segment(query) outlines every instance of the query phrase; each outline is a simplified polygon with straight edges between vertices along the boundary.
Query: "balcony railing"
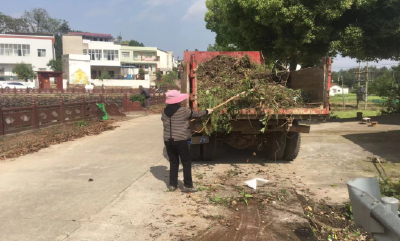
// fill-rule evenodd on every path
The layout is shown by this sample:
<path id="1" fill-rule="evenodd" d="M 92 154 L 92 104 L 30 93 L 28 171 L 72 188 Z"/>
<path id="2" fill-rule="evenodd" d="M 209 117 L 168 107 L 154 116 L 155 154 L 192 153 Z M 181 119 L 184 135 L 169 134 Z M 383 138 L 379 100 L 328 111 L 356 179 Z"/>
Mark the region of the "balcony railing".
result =
<path id="1" fill-rule="evenodd" d="M 0 81 L 15 81 L 19 80 L 18 76 L 12 75 L 0 75 Z"/>

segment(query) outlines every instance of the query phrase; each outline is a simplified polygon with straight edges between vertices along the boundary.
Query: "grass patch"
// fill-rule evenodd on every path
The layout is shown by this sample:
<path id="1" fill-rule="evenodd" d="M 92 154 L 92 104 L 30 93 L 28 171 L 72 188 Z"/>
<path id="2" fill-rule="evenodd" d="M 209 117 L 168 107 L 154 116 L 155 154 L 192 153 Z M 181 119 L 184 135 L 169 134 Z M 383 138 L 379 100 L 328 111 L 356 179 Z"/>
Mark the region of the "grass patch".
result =
<path id="1" fill-rule="evenodd" d="M 332 119 L 336 119 L 341 118 L 339 119 L 352 118 L 356 118 L 357 116 L 357 112 L 361 112 L 363 113 L 363 117 L 367 117 L 378 116 L 380 115 L 380 111 L 368 110 L 354 110 L 350 111 L 332 111 L 331 113 L 331 117 Z"/>
<path id="2" fill-rule="evenodd" d="M 389 177 L 383 177 L 383 180 L 380 181 L 380 187 L 382 196 L 390 197 L 394 197 L 398 199 L 400 199 L 400 179 L 397 180 L 388 178 Z"/>
<path id="3" fill-rule="evenodd" d="M 346 94 L 344 95 L 345 99 L 345 103 L 348 104 L 356 103 L 357 101 L 357 97 L 355 93 L 349 93 L 351 94 Z M 330 96 L 330 103 L 333 104 L 342 104 L 343 102 L 343 98 L 341 94 L 337 94 L 334 96 Z M 373 100 L 380 102 L 385 100 L 382 97 L 370 95 L 368 97 L 368 103 L 375 104 L 373 101 L 375 101 Z M 363 101 L 359 103 L 364 103 Z"/>

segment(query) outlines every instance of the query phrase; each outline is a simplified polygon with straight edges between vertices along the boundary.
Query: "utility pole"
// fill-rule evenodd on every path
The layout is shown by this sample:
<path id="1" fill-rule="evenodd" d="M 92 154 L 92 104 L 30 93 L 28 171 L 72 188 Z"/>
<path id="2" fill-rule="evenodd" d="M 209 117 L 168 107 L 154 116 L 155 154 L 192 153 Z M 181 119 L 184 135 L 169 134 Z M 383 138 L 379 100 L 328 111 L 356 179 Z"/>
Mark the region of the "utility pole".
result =
<path id="1" fill-rule="evenodd" d="M 343 107 L 344 109 L 342 110 L 345 110 L 345 104 L 344 89 L 343 76 L 341 76 L 342 82 L 342 93 L 343 103 Z"/>
<path id="2" fill-rule="evenodd" d="M 369 62 L 367 62 L 366 80 L 365 91 L 365 104 L 364 109 L 367 110 L 368 96 L 368 85 L 369 77 L 368 79 L 369 75 Z"/>
<path id="3" fill-rule="evenodd" d="M 359 66 L 358 77 L 358 82 L 357 97 L 357 111 L 359 108 L 359 97 L 358 99 L 360 92 L 359 94 L 360 90 L 361 74 L 361 62 L 359 62 Z"/>

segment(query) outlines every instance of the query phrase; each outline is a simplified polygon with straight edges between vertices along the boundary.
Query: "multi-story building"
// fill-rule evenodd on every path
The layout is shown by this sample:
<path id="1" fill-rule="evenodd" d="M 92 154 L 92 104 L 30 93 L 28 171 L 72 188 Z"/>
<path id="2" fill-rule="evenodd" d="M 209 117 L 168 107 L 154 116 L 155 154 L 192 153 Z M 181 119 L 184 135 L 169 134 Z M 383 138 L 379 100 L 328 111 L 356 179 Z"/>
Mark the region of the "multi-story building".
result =
<path id="1" fill-rule="evenodd" d="M 108 74 L 106 79 L 121 80 L 146 80 L 146 86 L 150 86 L 150 75 L 155 75 L 157 71 L 161 71 L 165 72 L 173 69 L 174 59 L 173 53 L 160 50 L 155 47 L 150 47 L 130 46 L 123 44 L 115 44 L 113 37 L 109 34 L 87 33 L 79 32 L 72 32 L 63 35 L 63 62 L 64 78 L 70 83 L 76 84 L 99 83 L 99 78 L 103 84 L 110 81 L 104 81 L 104 74 Z M 145 75 L 139 73 L 139 69 L 145 70 Z M 115 80 L 114 83 L 121 83 Z"/>
<path id="2" fill-rule="evenodd" d="M 151 75 L 155 75 L 157 68 L 158 61 L 157 60 L 157 47 L 145 47 L 133 46 L 121 45 L 121 63 L 124 73 L 129 74 L 135 74 L 139 68 L 143 69 Z"/>
<path id="3" fill-rule="evenodd" d="M 88 77 L 88 79 L 98 79 L 102 74 L 107 73 L 113 78 L 118 78 L 121 68 L 121 64 L 119 55 L 121 46 L 117 44 L 114 44 L 113 37 L 109 34 L 88 33 L 80 32 L 72 32 L 63 35 L 63 55 L 88 55 L 90 62 L 90 73 L 85 73 Z M 70 81 L 72 73 L 63 76 Z"/>
<path id="4" fill-rule="evenodd" d="M 38 34 L 16 33 L 6 33 L 4 34 L 0 34 L 0 80 L 18 80 L 18 77 L 13 74 L 12 70 L 16 64 L 23 63 L 31 65 L 35 71 L 52 71 L 47 65 L 50 60 L 55 59 L 55 45 L 54 47 L 55 40 L 54 36 L 50 34 Z"/>
<path id="5" fill-rule="evenodd" d="M 166 73 L 168 71 L 172 71 L 174 67 L 174 61 L 175 63 L 174 56 L 174 55 L 172 51 L 166 51 L 159 49 L 158 48 L 157 56 L 158 70 L 164 72 L 162 73 Z"/>

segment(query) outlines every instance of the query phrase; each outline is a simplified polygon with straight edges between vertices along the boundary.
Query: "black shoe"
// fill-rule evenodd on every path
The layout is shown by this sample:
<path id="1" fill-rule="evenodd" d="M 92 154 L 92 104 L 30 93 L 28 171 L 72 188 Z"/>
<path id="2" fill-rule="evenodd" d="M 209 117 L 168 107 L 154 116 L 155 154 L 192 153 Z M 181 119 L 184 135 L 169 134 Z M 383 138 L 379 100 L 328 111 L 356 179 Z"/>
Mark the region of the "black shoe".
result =
<path id="1" fill-rule="evenodd" d="M 174 192 L 177 188 L 178 187 L 172 186 L 169 187 L 169 192 Z"/>
<path id="2" fill-rule="evenodd" d="M 182 190 L 182 192 L 190 193 L 188 192 L 193 193 L 198 191 L 198 189 L 197 188 L 191 187 L 192 188 L 186 187 L 184 186 Z"/>

